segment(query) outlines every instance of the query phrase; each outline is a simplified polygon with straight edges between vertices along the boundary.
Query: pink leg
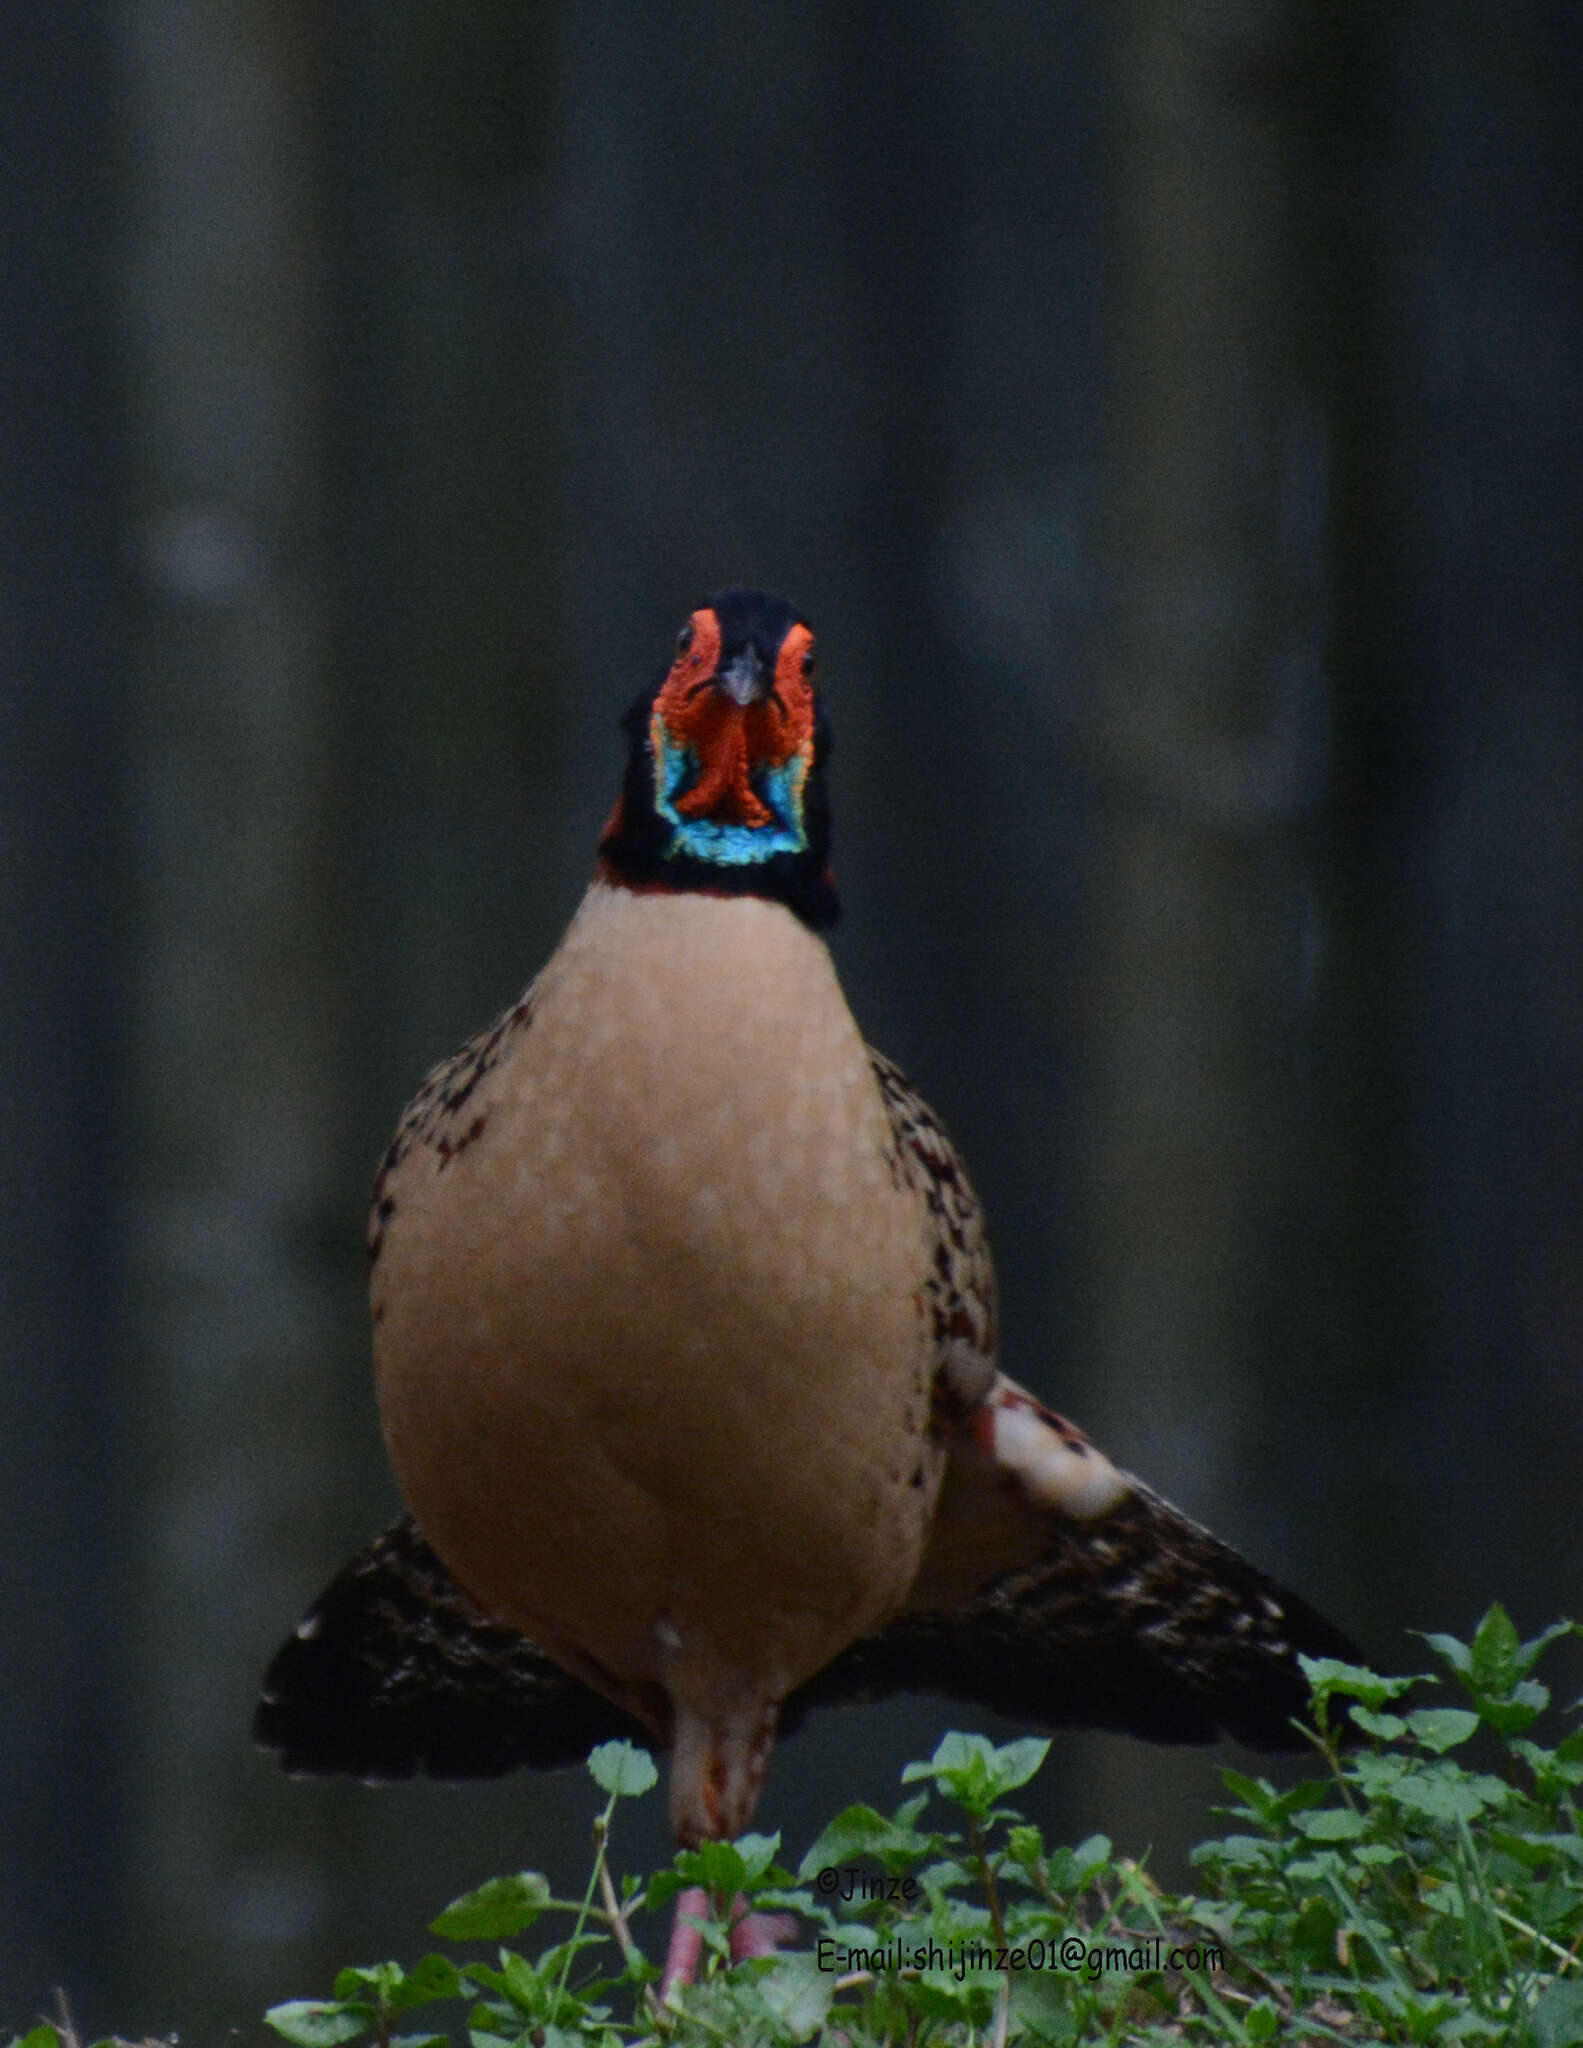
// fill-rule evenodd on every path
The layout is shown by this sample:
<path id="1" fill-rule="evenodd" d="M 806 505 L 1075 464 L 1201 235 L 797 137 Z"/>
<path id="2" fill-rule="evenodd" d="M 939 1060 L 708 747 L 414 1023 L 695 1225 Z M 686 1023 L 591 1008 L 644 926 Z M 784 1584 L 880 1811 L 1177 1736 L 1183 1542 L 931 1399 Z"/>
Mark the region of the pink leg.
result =
<path id="1" fill-rule="evenodd" d="M 704 1944 L 700 1929 L 691 1921 L 709 1917 L 709 1898 L 702 1887 L 690 1887 L 676 1896 L 672 1929 L 659 1991 L 663 2000 L 675 1989 L 695 1982 Z M 733 1963 L 776 1953 L 779 1947 L 796 1936 L 796 1917 L 789 1913 L 748 1913 L 746 1896 L 738 1894 L 732 1905 L 730 1952 Z"/>
<path id="2" fill-rule="evenodd" d="M 709 1902 L 705 1888 L 688 1887 L 676 1896 L 673 1921 L 660 1988 L 661 2000 L 668 1997 L 673 1989 L 689 1985 L 695 1981 L 702 1950 L 702 1932 L 684 1915 L 698 1920 L 709 1916 Z"/>
<path id="3" fill-rule="evenodd" d="M 797 1933 L 797 1918 L 789 1912 L 756 1914 L 748 1912 L 746 1898 L 740 1893 L 733 1902 L 733 1921 L 730 1933 L 730 1952 L 733 1963 L 775 1954 L 782 1945 L 794 1939 Z"/>

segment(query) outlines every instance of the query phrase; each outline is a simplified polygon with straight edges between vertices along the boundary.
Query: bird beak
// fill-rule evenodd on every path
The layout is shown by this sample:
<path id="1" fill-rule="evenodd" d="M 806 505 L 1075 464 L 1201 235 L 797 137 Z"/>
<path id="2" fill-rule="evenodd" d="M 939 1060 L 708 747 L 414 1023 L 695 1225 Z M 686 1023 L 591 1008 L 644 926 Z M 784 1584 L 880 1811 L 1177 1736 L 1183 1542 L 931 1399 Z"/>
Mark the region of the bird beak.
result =
<path id="1" fill-rule="evenodd" d="M 743 709 L 762 700 L 766 694 L 764 664 L 756 649 L 750 645 L 735 655 L 729 664 L 718 673 L 715 680 L 736 705 Z"/>

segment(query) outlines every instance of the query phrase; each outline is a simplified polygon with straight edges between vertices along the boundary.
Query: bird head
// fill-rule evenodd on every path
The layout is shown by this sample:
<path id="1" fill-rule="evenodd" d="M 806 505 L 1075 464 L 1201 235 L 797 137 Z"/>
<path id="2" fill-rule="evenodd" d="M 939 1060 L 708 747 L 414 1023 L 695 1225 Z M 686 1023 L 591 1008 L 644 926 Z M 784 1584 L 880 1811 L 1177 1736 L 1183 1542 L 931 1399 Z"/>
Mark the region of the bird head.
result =
<path id="1" fill-rule="evenodd" d="M 628 887 L 761 895 L 782 901 L 815 928 L 833 922 L 838 908 L 828 865 L 828 817 L 823 783 L 830 737 L 813 682 L 815 655 L 811 627 L 785 599 L 763 592 L 730 587 L 693 612 L 678 634 L 670 665 L 627 714 L 629 756 L 623 790 L 600 842 L 601 874 Z"/>

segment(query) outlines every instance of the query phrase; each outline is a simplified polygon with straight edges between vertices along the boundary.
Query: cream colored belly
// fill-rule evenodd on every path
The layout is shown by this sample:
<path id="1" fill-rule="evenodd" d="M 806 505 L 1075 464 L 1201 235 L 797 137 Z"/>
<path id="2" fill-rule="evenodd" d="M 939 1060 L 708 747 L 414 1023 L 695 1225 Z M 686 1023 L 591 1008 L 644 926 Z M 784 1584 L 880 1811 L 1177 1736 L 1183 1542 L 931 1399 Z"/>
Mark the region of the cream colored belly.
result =
<path id="1" fill-rule="evenodd" d="M 929 1367 L 919 1289 L 924 1276 L 922 1215 L 886 1166 L 884 1110 L 823 945 L 780 908 L 750 900 L 633 895 L 596 888 L 536 988 L 533 1022 L 467 1105 L 485 1120 L 477 1139 L 442 1165 L 435 1148 L 415 1146 L 394 1185 L 397 1206 L 376 1275 L 376 1359 L 382 1414 L 397 1474 L 428 1537 L 479 1602 L 617 1689 L 656 1684 L 705 1709 L 732 1695 L 778 1698 L 901 1605 L 915 1575 L 938 1474 L 926 1437 Z"/>

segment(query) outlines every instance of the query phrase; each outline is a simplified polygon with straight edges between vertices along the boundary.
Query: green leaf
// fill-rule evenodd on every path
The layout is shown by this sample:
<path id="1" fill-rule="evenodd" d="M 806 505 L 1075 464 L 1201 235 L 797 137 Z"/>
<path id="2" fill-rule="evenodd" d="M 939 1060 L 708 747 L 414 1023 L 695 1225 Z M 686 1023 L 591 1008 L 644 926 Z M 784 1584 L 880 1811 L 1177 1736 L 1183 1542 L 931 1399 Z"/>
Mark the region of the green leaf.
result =
<path id="1" fill-rule="evenodd" d="M 1071 1895 L 1085 1890 L 1111 1861 L 1114 1849 L 1110 1838 L 1095 1833 L 1073 1848 L 1061 1846 L 1049 1850 L 1046 1859 L 1048 1880 L 1053 1890 L 1062 1895 Z"/>
<path id="2" fill-rule="evenodd" d="M 1551 1750 L 1521 1738 L 1512 1739 L 1511 1750 L 1530 1767 L 1542 1797 L 1555 1798 L 1562 1787 L 1573 1787 L 1583 1784 L 1583 1729 L 1576 1730 Z"/>
<path id="3" fill-rule="evenodd" d="M 987 2024 L 992 2016 L 999 1987 L 998 1977 L 968 1967 L 959 1979 L 948 1968 L 921 1970 L 912 1985 L 909 2001 L 927 2018 L 943 2022 L 960 2021 L 981 2026 Z"/>
<path id="4" fill-rule="evenodd" d="M 748 1833 L 738 1838 L 735 1847 L 743 1868 L 743 1888 L 750 1890 L 758 1886 L 771 1870 L 782 1839 L 778 1833 L 772 1835 Z"/>
<path id="5" fill-rule="evenodd" d="M 773 1862 L 781 1837 L 748 1833 L 735 1844 L 705 1840 L 696 1851 L 679 1851 L 675 1857 L 673 1873 L 659 1873 L 649 1887 L 649 1904 L 659 1905 L 686 1885 L 701 1885 L 716 1899 L 729 1899 L 739 1892 L 761 1889 L 765 1883 L 789 1880 L 789 1873 L 777 1871 Z"/>
<path id="6" fill-rule="evenodd" d="M 1044 1848 L 1041 1830 L 1029 1823 L 1009 1827 L 1007 1834 L 1007 1852 L 1014 1864 L 1026 1871 L 1035 1870 L 1042 1857 Z"/>
<path id="7" fill-rule="evenodd" d="M 910 1826 L 886 1818 L 870 1806 L 858 1805 L 848 1808 L 829 1823 L 798 1865 L 797 1876 L 804 1881 L 816 1879 L 820 1871 L 867 1859 L 876 1860 L 894 1875 L 925 1855 L 934 1853 L 940 1844 L 937 1836 L 916 1833 Z"/>
<path id="8" fill-rule="evenodd" d="M 1333 1958 L 1340 1919 L 1333 1898 L 1317 1897 L 1307 1901 L 1280 1945 L 1283 1952 L 1300 1959 L 1310 1968 L 1322 1967 Z"/>
<path id="9" fill-rule="evenodd" d="M 1549 1690 L 1536 1680 L 1524 1680 L 1516 1683 L 1506 1693 L 1488 1693 L 1470 1686 L 1470 1690 L 1481 1719 L 1502 1734 L 1510 1736 L 1528 1728 L 1549 1703 Z"/>
<path id="10" fill-rule="evenodd" d="M 1528 1676 L 1541 1656 L 1552 1642 L 1569 1635 L 1583 1636 L 1583 1625 L 1573 1621 L 1562 1621 L 1550 1625 L 1538 1636 L 1523 1643 L 1517 1654 L 1517 1670 L 1522 1677 Z"/>
<path id="11" fill-rule="evenodd" d="M 1498 1697 L 1508 1696 L 1521 1674 L 1518 1668 L 1521 1646 L 1516 1630 L 1503 1607 L 1498 1602 L 1490 1607 L 1476 1630 L 1471 1647 L 1471 1679 L 1478 1689 Z"/>
<path id="12" fill-rule="evenodd" d="M 675 1867 L 652 1874 L 643 1893 L 643 1904 L 651 1911 L 665 1907 L 682 1891 L 698 1881 Z"/>
<path id="13" fill-rule="evenodd" d="M 1471 1674 L 1473 1667 L 1473 1656 L 1470 1647 L 1454 1636 L 1444 1633 L 1429 1633 L 1419 1631 L 1422 1637 L 1442 1660 L 1458 1675 L 1465 1677 Z"/>
<path id="14" fill-rule="evenodd" d="M 294 2000 L 272 2007 L 263 2015 L 267 2024 L 296 2048 L 334 2048 L 372 2030 L 375 2015 L 366 2008 L 359 2009 L 340 2002 Z"/>
<path id="15" fill-rule="evenodd" d="M 518 2010 L 531 2018 L 542 2018 L 552 1997 L 552 1979 L 560 1964 L 564 1949 L 562 1945 L 544 1952 L 538 1969 L 524 1957 L 514 1952 L 502 1952 L 502 1971 L 497 1986 Z"/>
<path id="16" fill-rule="evenodd" d="M 986 1766 L 994 1747 L 986 1736 L 952 1730 L 942 1736 L 929 1762 L 914 1762 L 907 1765 L 902 1772 L 903 1783 L 927 1777 L 937 1779 L 945 1772 L 963 1772 L 977 1762 Z"/>
<path id="17" fill-rule="evenodd" d="M 1348 1778 L 1371 1800 L 1386 1796 L 1409 1770 L 1409 1757 L 1398 1751 L 1376 1754 L 1362 1753 L 1352 1757 L 1348 1769 Z"/>
<path id="18" fill-rule="evenodd" d="M 1274 1786 L 1264 1779 L 1255 1780 L 1229 1767 L 1222 1771 L 1222 1781 L 1228 1790 L 1238 1798 L 1253 1817 L 1264 1820 L 1270 1801 L 1276 1797 Z"/>
<path id="19" fill-rule="evenodd" d="M 833 1999 L 837 1979 L 835 1971 L 820 1969 L 816 1953 L 795 1953 L 777 1957 L 756 1985 L 761 1999 L 793 2042 L 807 2041 L 820 2031 Z"/>
<path id="20" fill-rule="evenodd" d="M 1355 1704 L 1348 1710 L 1354 1723 L 1364 1731 L 1386 1741 L 1398 1741 L 1407 1731 L 1408 1723 L 1398 1715 L 1377 1713 L 1359 1704 Z"/>
<path id="21" fill-rule="evenodd" d="M 907 1763 L 901 1774 L 903 1784 L 930 1779 L 952 1796 L 960 1797 L 963 1787 L 971 1787 L 975 1797 L 985 1794 L 989 1783 L 989 1768 L 994 1746 L 982 1735 L 949 1731 L 941 1739 L 931 1760 Z"/>
<path id="22" fill-rule="evenodd" d="M 1509 2048 L 1512 2038 L 1510 2030 L 1505 2022 L 1474 2010 L 1465 2009 L 1462 2013 L 1441 2023 L 1435 2036 L 1436 2042 L 1488 2042 L 1495 2048 Z M 1532 2048 L 1530 2036 L 1520 2036 L 1525 2048 Z"/>
<path id="23" fill-rule="evenodd" d="M 734 1844 L 705 1840 L 696 1852 L 678 1857 L 677 1866 L 695 1883 L 702 1884 L 714 1899 L 729 1900 L 746 1885 L 748 1867 Z"/>
<path id="24" fill-rule="evenodd" d="M 1049 1739 L 1036 1737 L 1024 1738 L 996 1748 L 982 1735 L 951 1731 L 944 1736 L 930 1761 L 907 1764 L 902 1774 L 903 1783 L 932 1778 L 943 1792 L 983 1821 L 1000 1796 L 1032 1779 L 1048 1754 Z"/>
<path id="25" fill-rule="evenodd" d="M 1435 1820 L 1474 1820 L 1487 1809 L 1504 1805 L 1511 1791 L 1501 1780 L 1483 1774 L 1475 1775 L 1459 1771 L 1455 1766 L 1439 1765 L 1405 1775 L 1391 1788 L 1391 1796 L 1399 1806 Z"/>
<path id="26" fill-rule="evenodd" d="M 1566 1622 L 1555 1623 L 1534 1638 L 1522 1643 L 1504 1608 L 1497 1603 L 1489 1609 L 1476 1631 L 1464 1675 L 1469 1677 L 1474 1688 L 1499 1700 L 1524 1694 L 1522 1681 L 1526 1680 L 1546 1649 L 1560 1637 L 1580 1632 L 1577 1623 Z M 1531 1704 L 1537 1693 L 1544 1693 L 1540 1708 L 1549 1698 L 1541 1687 L 1525 1694 Z"/>
<path id="27" fill-rule="evenodd" d="M 623 1797 L 641 1796 L 653 1788 L 658 1780 L 658 1772 L 649 1752 L 624 1740 L 614 1740 L 597 1746 L 588 1757 L 588 1768 L 598 1786 L 609 1795 Z"/>
<path id="28" fill-rule="evenodd" d="M 500 1939 L 515 1935 L 533 1924 L 553 1896 L 547 1881 L 541 1873 L 526 1871 L 491 1880 L 451 1902 L 430 1925 L 430 1931 L 451 1940 Z"/>
<path id="29" fill-rule="evenodd" d="M 993 1752 L 992 1775 L 997 1799 L 1027 1783 L 1041 1770 L 1052 1744 L 1049 1737 L 1024 1737 L 999 1747 Z"/>
<path id="30" fill-rule="evenodd" d="M 451 1960 L 431 1953 L 405 1972 L 397 1962 L 344 1969 L 335 1978 L 334 1989 L 336 2000 L 351 2010 L 371 2012 L 376 2017 L 401 2012 L 438 1999 L 471 1996 L 472 1986 Z"/>
<path id="31" fill-rule="evenodd" d="M 1583 2041 L 1583 1984 L 1576 1981 L 1552 1982 L 1533 2007 L 1530 2023 L 1534 2048 L 1579 2048 Z"/>
<path id="32" fill-rule="evenodd" d="M 470 1987 L 453 1962 L 439 1954 L 430 1954 L 419 1961 L 390 1992 L 389 2003 L 393 2011 L 404 2011 L 437 1999 L 469 1996 Z"/>
<path id="33" fill-rule="evenodd" d="M 1280 1835 L 1292 1814 L 1322 1803 L 1329 1795 L 1331 1788 L 1327 1782 L 1315 1779 L 1302 1780 L 1284 1792 L 1278 1793 L 1266 1779 L 1254 1780 L 1228 1768 L 1221 1774 L 1226 1787 L 1242 1799 L 1244 1811 L 1272 1835 Z"/>
<path id="34" fill-rule="evenodd" d="M 335 2000 L 345 2003 L 358 1999 L 360 1995 L 367 1994 L 371 2003 L 376 2007 L 386 2001 L 394 1987 L 401 1981 L 403 1973 L 398 1963 L 390 1961 L 372 1966 L 353 1966 L 342 1969 L 335 1978 L 333 1988 Z"/>
<path id="35" fill-rule="evenodd" d="M 1530 1833 L 1490 1826 L 1487 1837 L 1493 1847 L 1527 1869 L 1537 1869 L 1561 1861 L 1583 1865 L 1583 1837 L 1574 1834 Z"/>
<path id="36" fill-rule="evenodd" d="M 1300 1813 L 1294 1817 L 1294 1825 L 1308 1839 L 1316 1841 L 1340 1841 L 1354 1839 L 1368 1831 L 1367 1817 L 1345 1806 Z"/>
<path id="37" fill-rule="evenodd" d="M 1436 1753 L 1441 1754 L 1468 1741 L 1480 1725 L 1479 1714 L 1465 1709 L 1439 1707 L 1416 1710 L 1407 1716 L 1406 1725 L 1420 1744 Z"/>
<path id="38" fill-rule="evenodd" d="M 1313 1659 L 1299 1652 L 1298 1661 L 1314 1692 L 1327 1695 L 1337 1693 L 1360 1699 L 1367 1705 L 1377 1708 L 1386 1700 L 1398 1697 L 1413 1685 L 1422 1681 L 1422 1676 L 1386 1676 L 1366 1667 L 1331 1658 Z"/>
<path id="39" fill-rule="evenodd" d="M 1226 1866 L 1242 1869 L 1262 1869 L 1272 1867 L 1279 1845 L 1264 1836 L 1234 1834 L 1193 1847 L 1190 1854 L 1194 1866 Z"/>
<path id="40" fill-rule="evenodd" d="M 30 2030 L 28 2034 L 13 2041 L 12 2048 L 61 2048 L 61 2038 L 57 2029 L 52 2024 L 45 2022 Z"/>

